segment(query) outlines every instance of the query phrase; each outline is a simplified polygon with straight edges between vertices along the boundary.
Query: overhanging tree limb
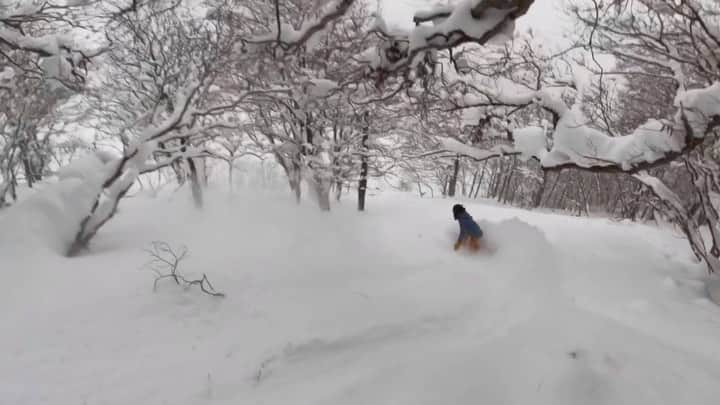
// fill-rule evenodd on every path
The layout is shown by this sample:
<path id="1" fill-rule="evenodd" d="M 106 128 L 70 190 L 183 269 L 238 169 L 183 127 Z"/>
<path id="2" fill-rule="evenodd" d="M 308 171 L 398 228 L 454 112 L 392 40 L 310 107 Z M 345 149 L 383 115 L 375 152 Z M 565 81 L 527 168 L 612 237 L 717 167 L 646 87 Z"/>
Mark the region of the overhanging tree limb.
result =
<path id="1" fill-rule="evenodd" d="M 396 72 L 410 68 L 419 61 L 425 52 L 433 50 L 444 50 L 453 48 L 466 43 L 475 43 L 483 45 L 496 39 L 503 33 L 511 30 L 516 19 L 526 14 L 534 0 L 466 0 L 453 6 L 441 6 L 429 11 L 417 13 L 414 19 L 417 25 L 413 30 L 403 35 L 388 32 L 384 23 L 376 24 L 375 31 L 392 42 L 405 41 L 407 45 L 394 50 L 392 55 L 385 54 L 384 60 L 374 68 L 387 72 Z M 434 26 L 419 25 L 420 23 L 434 21 Z"/>
<path id="2" fill-rule="evenodd" d="M 512 154 L 521 154 L 539 161 L 543 170 L 560 170 L 566 168 L 573 168 L 600 173 L 626 173 L 633 174 L 667 164 L 691 152 L 700 145 L 720 127 L 720 83 L 706 88 L 689 91 L 681 95 L 686 104 L 681 106 L 674 119 L 673 125 L 656 128 L 658 121 L 654 122 L 655 126 L 642 126 L 629 135 L 617 137 L 611 137 L 596 130 L 583 125 L 573 127 L 569 125 L 577 122 L 572 111 L 568 109 L 561 115 L 560 126 L 554 129 L 553 137 L 555 143 L 551 149 L 523 150 L 515 145 L 504 145 L 500 148 L 484 149 L 476 148 L 451 139 L 441 139 L 439 149 L 432 154 L 449 152 L 481 160 Z M 586 146 L 595 142 L 594 148 Z M 562 131 L 562 139 L 558 134 Z"/>

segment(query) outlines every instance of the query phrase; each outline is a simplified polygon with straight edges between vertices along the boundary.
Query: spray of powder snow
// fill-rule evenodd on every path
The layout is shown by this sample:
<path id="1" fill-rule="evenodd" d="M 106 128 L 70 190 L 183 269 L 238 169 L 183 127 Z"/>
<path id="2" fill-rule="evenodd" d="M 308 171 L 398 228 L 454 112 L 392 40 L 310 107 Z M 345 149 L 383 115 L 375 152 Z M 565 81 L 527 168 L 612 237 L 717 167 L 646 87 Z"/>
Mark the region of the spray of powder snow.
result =
<path id="1" fill-rule="evenodd" d="M 59 171 L 57 180 L 13 207 L 0 219 L 0 229 L 10 229 L 14 231 L 0 233 L 0 246 L 12 246 L 18 249 L 3 249 L 4 251 L 18 253 L 39 248 L 47 249 L 62 255 L 72 241 L 82 219 L 88 213 L 101 185 L 103 175 L 106 171 L 112 156 L 99 153 L 94 153 L 75 160 Z"/>

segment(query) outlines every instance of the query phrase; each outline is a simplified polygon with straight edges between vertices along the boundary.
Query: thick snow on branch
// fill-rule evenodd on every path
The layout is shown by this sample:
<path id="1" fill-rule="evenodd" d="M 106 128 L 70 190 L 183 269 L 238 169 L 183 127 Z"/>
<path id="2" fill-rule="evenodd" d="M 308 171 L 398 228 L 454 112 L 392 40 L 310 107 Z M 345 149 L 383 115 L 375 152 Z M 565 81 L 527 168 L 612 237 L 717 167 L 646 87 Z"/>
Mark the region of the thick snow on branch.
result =
<path id="1" fill-rule="evenodd" d="M 502 107 L 521 107 L 534 103 L 560 116 L 564 115 L 569 109 L 563 98 L 567 88 L 563 87 L 545 87 L 538 90 L 532 90 L 525 86 L 504 77 L 494 78 L 487 78 L 479 77 L 472 82 L 475 92 L 462 95 L 452 101 L 466 112 L 468 121 L 474 116 L 482 116 L 485 108 L 491 108 L 495 111 Z"/>
<path id="2" fill-rule="evenodd" d="M 686 212 L 681 198 L 673 191 L 669 188 L 658 178 L 644 171 L 633 175 L 633 177 L 653 190 L 654 194 L 664 201 L 672 205 L 679 212 Z"/>
<path id="3" fill-rule="evenodd" d="M 299 46 L 312 42 L 313 37 L 322 32 L 335 20 L 346 14 L 356 0 L 332 0 L 326 2 L 318 12 L 316 17 L 303 23 L 299 29 L 295 29 L 292 25 L 285 23 L 281 23 L 278 31 L 278 26 L 274 25 L 270 34 L 263 35 L 249 42 L 269 42 L 276 41 L 288 48 Z"/>
<path id="4" fill-rule="evenodd" d="M 142 132 L 137 143 L 140 145 L 152 140 L 157 140 L 169 132 L 177 128 L 182 121 L 188 119 L 188 112 L 193 98 L 198 91 L 201 85 L 200 81 L 195 80 L 189 82 L 187 85 L 177 91 L 173 105 L 176 107 L 172 114 L 158 125 L 149 127 Z"/>
<path id="5" fill-rule="evenodd" d="M 672 153 L 680 153 L 693 145 L 688 142 L 693 138 L 701 139 L 715 126 L 720 115 L 720 83 L 709 87 L 681 92 L 677 96 L 676 105 L 679 109 L 674 123 L 664 123 L 657 120 L 651 120 L 635 130 L 632 134 L 616 137 L 612 137 L 596 129 L 589 127 L 577 106 L 561 115 L 553 136 L 554 142 L 552 150 L 540 160 L 544 167 L 572 164 L 582 167 L 619 166 L 623 171 L 628 171 L 641 164 L 649 164 L 659 160 Z"/>
<path id="6" fill-rule="evenodd" d="M 544 128 L 536 126 L 521 128 L 513 131 L 514 145 L 514 150 L 517 151 L 522 159 L 527 160 L 537 156 L 541 161 L 547 153 L 548 141 Z"/>
<path id="7" fill-rule="evenodd" d="M 190 146 L 191 147 L 184 147 L 185 151 L 174 152 L 169 158 L 161 159 L 154 162 L 146 162 L 140 169 L 140 174 L 144 174 L 154 172 L 165 167 L 171 166 L 172 164 L 181 160 L 208 157 L 214 157 L 215 155 L 207 151 L 207 150 Z M 167 150 L 163 148 L 163 152 Z"/>
<path id="8" fill-rule="evenodd" d="M 47 35 L 35 37 L 24 35 L 17 31 L 5 28 L 0 28 L 0 42 L 5 43 L 14 48 L 31 51 L 46 57 L 60 54 L 62 48 L 71 49 L 74 45 L 74 41 L 68 36 L 59 34 L 51 35 Z"/>
<path id="9" fill-rule="evenodd" d="M 12 48 L 37 54 L 44 58 L 39 64 L 45 75 L 45 76 L 62 80 L 71 78 L 74 68 L 83 57 L 75 45 L 74 41 L 70 36 L 58 34 L 54 35 L 47 35 L 35 37 L 23 34 L 12 29 L 3 28 L 0 24 L 0 44 L 4 44 Z"/>
<path id="10" fill-rule="evenodd" d="M 329 96 L 333 91 L 337 90 L 339 86 L 337 82 L 331 80 L 325 79 L 313 79 L 303 84 L 303 93 L 307 94 L 309 97 L 318 98 L 323 98 Z"/>
<path id="11" fill-rule="evenodd" d="M 708 128 L 708 123 L 712 121 L 714 117 L 720 116 L 720 82 L 718 82 L 707 88 L 684 91 L 678 94 L 675 101 L 676 106 L 680 108 L 682 113 L 693 131 L 693 135 L 698 138 L 704 137 Z"/>
<path id="12" fill-rule="evenodd" d="M 0 44 L 16 50 L 23 51 L 36 54 L 41 57 L 40 67 L 47 77 L 66 81 L 82 78 L 78 70 L 82 61 L 92 56 L 97 50 L 84 49 L 78 45 L 72 35 L 59 31 L 77 28 L 66 22 L 64 14 L 69 13 L 76 8 L 89 6 L 92 0 L 66 0 L 62 2 L 37 1 L 31 0 L 8 1 L 0 0 Z M 46 31 L 53 33 L 42 35 L 33 35 L 30 24 L 44 24 Z"/>
<path id="13" fill-rule="evenodd" d="M 455 139 L 449 138 L 439 138 L 438 140 L 442 151 L 450 152 L 469 157 L 479 161 L 486 160 L 494 157 L 498 157 L 507 155 L 518 154 L 518 152 L 510 146 L 506 145 L 497 145 L 489 149 L 481 149 L 467 145 Z"/>
<path id="14" fill-rule="evenodd" d="M 443 19 L 449 17 L 453 12 L 455 8 L 451 5 L 439 5 L 431 9 L 416 12 L 413 18 L 413 20 L 416 24 L 429 21 L 435 21 L 439 19 Z"/>
<path id="15" fill-rule="evenodd" d="M 662 158 L 668 153 L 681 151 L 684 145 L 683 138 L 676 135 L 671 128 L 656 120 L 652 120 L 637 129 L 631 134 L 624 136 L 612 137 L 597 129 L 587 126 L 587 122 L 584 117 L 577 109 L 573 109 L 561 117 L 554 132 L 552 149 L 541 158 L 539 153 L 535 155 L 544 167 L 560 166 L 566 164 L 572 164 L 586 168 L 598 166 L 617 166 L 626 171 L 641 163 L 652 163 Z"/>
<path id="16" fill-rule="evenodd" d="M 428 11 L 415 13 L 414 20 L 417 26 L 407 33 L 389 32 L 384 21 L 379 17 L 373 28 L 390 40 L 386 44 L 373 50 L 364 52 L 361 58 L 370 62 L 371 67 L 390 71 L 394 71 L 419 62 L 424 52 L 433 49 L 437 50 L 450 49 L 465 43 L 477 43 L 481 45 L 491 43 L 503 43 L 513 36 L 515 20 L 525 14 L 534 0 L 463 0 L 456 5 L 439 6 Z M 420 23 L 432 21 L 434 25 L 424 25 Z"/>
<path id="17" fill-rule="evenodd" d="M 35 14 L 40 11 L 41 8 L 39 2 L 31 1 L 16 1 L 0 0 L 0 19 L 3 20 L 16 19 L 19 17 Z"/>
<path id="18" fill-rule="evenodd" d="M 720 84 L 716 83 L 710 87 L 680 92 L 676 99 L 677 113 L 673 121 L 650 120 L 628 135 L 613 137 L 593 127 L 583 114 L 579 104 L 568 108 L 560 95 L 544 90 L 522 94 L 517 93 L 509 95 L 501 92 L 493 95 L 484 102 L 491 106 L 493 102 L 502 105 L 520 105 L 535 102 L 557 115 L 558 121 L 551 135 L 552 142 L 543 138 L 542 128 L 534 127 L 515 130 L 513 151 L 525 158 L 532 157 L 538 159 L 543 167 L 550 168 L 569 165 L 584 168 L 612 168 L 624 171 L 637 171 L 648 165 L 684 152 L 696 146 L 696 140 L 702 139 L 714 128 L 720 125 Z M 467 146 L 461 153 L 456 145 L 443 145 L 450 151 L 464 154 L 473 158 L 479 154 L 494 153 Z"/>
<path id="19" fill-rule="evenodd" d="M 494 42 L 503 43 L 511 38 L 514 30 L 514 19 L 508 17 L 517 9 L 513 7 L 503 9 L 487 6 L 480 15 L 472 11 L 482 3 L 492 3 L 488 1 L 465 0 L 453 7 L 452 12 L 441 22 L 436 22 L 434 26 L 419 25 L 413 31 L 410 37 L 410 49 L 435 48 L 445 48 L 462 42 L 477 41 L 483 43 Z M 444 7 L 439 14 L 444 15 L 449 10 Z"/>
<path id="20" fill-rule="evenodd" d="M 190 112 L 190 103 L 199 86 L 198 82 L 193 82 L 176 96 L 176 110 L 159 125 L 148 128 L 140 136 L 127 150 L 123 156 L 110 164 L 111 169 L 106 171 L 103 175 L 102 182 L 97 185 L 94 201 L 92 208 L 82 220 L 73 240 L 67 250 L 67 256 L 74 256 L 84 249 L 100 228 L 114 216 L 120 201 L 125 195 L 141 173 L 149 171 L 150 166 L 146 162 L 150 161 L 158 146 L 157 140 L 179 127 L 186 119 Z"/>

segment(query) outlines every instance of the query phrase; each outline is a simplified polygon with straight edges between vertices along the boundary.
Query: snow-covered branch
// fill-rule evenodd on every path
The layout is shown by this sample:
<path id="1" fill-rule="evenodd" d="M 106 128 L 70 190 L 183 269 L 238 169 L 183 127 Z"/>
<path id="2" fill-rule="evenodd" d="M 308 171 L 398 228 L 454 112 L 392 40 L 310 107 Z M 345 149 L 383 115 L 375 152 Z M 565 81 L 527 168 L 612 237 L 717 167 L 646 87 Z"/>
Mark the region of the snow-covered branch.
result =
<path id="1" fill-rule="evenodd" d="M 317 17 L 302 24 L 299 29 L 294 29 L 292 25 L 281 22 L 279 12 L 276 17 L 277 23 L 273 28 L 271 33 L 246 41 L 254 44 L 265 43 L 274 43 L 285 49 L 290 49 L 299 47 L 311 40 L 312 37 L 326 29 L 329 24 L 346 14 L 356 0 L 332 0 L 324 4 L 322 9 L 317 13 Z"/>
<path id="2" fill-rule="evenodd" d="M 455 9 L 453 5 L 439 5 L 431 9 L 419 11 L 414 14 L 413 18 L 413 22 L 417 25 L 427 22 L 441 21 L 450 17 Z"/>
<path id="3" fill-rule="evenodd" d="M 202 83 L 198 80 L 193 80 L 179 90 L 176 95 L 174 103 L 175 107 L 173 113 L 158 125 L 151 126 L 142 132 L 137 143 L 141 145 L 150 141 L 157 140 L 169 132 L 177 129 L 178 125 L 188 119 L 191 103 L 194 97 L 200 89 Z"/>
<path id="4" fill-rule="evenodd" d="M 200 279 L 187 279 L 179 270 L 179 266 L 183 259 L 187 258 L 187 249 L 184 245 L 178 249 L 172 248 L 168 243 L 160 241 L 155 241 L 151 243 L 152 249 L 146 249 L 146 252 L 150 255 L 150 259 L 145 266 L 155 274 L 155 279 L 153 285 L 153 291 L 157 291 L 158 283 L 164 279 L 172 279 L 178 285 L 189 287 L 193 285 L 198 285 L 203 293 L 217 297 L 225 297 L 225 294 L 216 291 L 205 274 Z"/>
<path id="5" fill-rule="evenodd" d="M 476 43 L 482 45 L 489 43 L 503 43 L 511 37 L 515 26 L 515 20 L 525 14 L 535 0 L 464 0 L 453 6 L 443 6 L 427 11 L 417 13 L 414 17 L 417 26 L 406 34 L 399 34 L 388 31 L 385 23 L 380 19 L 374 29 L 395 44 L 391 48 L 374 51 L 380 57 L 370 61 L 372 67 L 379 70 L 389 72 L 401 70 L 415 65 L 421 61 L 426 51 L 451 49 L 465 43 Z M 420 23 L 433 21 L 433 26 Z"/>
<path id="6" fill-rule="evenodd" d="M 672 191 L 662 180 L 643 171 L 632 176 L 637 180 L 649 188 L 652 192 L 665 207 L 664 212 L 669 215 L 672 222 L 678 225 L 687 238 L 691 248 L 697 259 L 705 262 L 710 272 L 720 272 L 720 260 L 718 260 L 719 253 L 717 246 L 719 239 L 718 219 L 716 215 L 707 216 L 709 233 L 712 240 L 711 247 L 709 250 L 704 236 L 700 229 L 700 225 L 694 216 L 689 213 L 678 194 Z M 717 214 L 710 201 L 702 201 L 702 205 L 708 208 Z"/>
<path id="7" fill-rule="evenodd" d="M 442 6 L 438 12 L 420 13 L 420 19 L 433 20 L 434 26 L 417 25 L 410 35 L 410 51 L 428 49 L 448 49 L 467 42 L 475 42 L 481 44 L 490 42 L 503 35 L 512 36 L 515 20 L 526 13 L 533 1 L 529 0 L 466 0 L 454 6 L 451 12 L 446 6 Z M 419 20 L 416 14 L 415 21 Z"/>
<path id="8" fill-rule="evenodd" d="M 614 137 L 588 125 L 579 106 L 567 107 L 561 99 L 551 97 L 545 92 L 538 92 L 536 102 L 558 114 L 559 119 L 554 129 L 546 134 L 542 128 L 517 129 L 513 132 L 514 146 L 503 152 L 519 154 L 523 157 L 538 159 L 544 169 L 557 169 L 567 167 L 576 167 L 595 171 L 635 173 L 670 162 L 698 146 L 715 128 L 720 127 L 720 82 L 708 87 L 680 92 L 676 99 L 677 112 L 673 121 L 650 120 L 630 134 Z M 497 156 L 497 151 L 480 149 L 464 145 L 457 145 L 441 140 L 441 144 L 445 150 L 475 158 L 479 156 Z M 504 103 L 525 103 L 532 94 L 501 98 Z"/>
<path id="9" fill-rule="evenodd" d="M 201 80 L 192 80 L 177 92 L 174 102 L 175 110 L 159 124 L 151 126 L 142 131 L 138 137 L 126 150 L 123 156 L 111 165 L 107 171 L 101 183 L 92 208 L 88 214 L 81 222 L 73 242 L 68 251 L 69 256 L 77 255 L 89 242 L 101 227 L 114 216 L 120 201 L 127 193 L 140 174 L 169 165 L 186 155 L 194 153 L 192 148 L 181 149 L 181 153 L 174 154 L 162 161 L 155 164 L 148 164 L 154 154 L 159 151 L 159 140 L 188 123 L 189 116 L 193 113 L 191 106 L 201 86 Z"/>
<path id="10" fill-rule="evenodd" d="M 60 55 L 62 51 L 72 51 L 74 44 L 73 40 L 69 37 L 64 35 L 49 35 L 34 37 L 28 35 L 24 35 L 17 31 L 5 28 L 0 28 L 0 43 L 4 44 L 14 49 L 22 50 L 36 53 L 40 56 L 44 57 L 48 57 Z"/>
<path id="11" fill-rule="evenodd" d="M 0 44 L 4 49 L 0 49 L 0 54 L 16 65 L 17 52 L 34 54 L 43 59 L 39 65 L 46 76 L 65 82 L 72 81 L 84 81 L 82 71 L 93 52 L 80 46 L 69 31 L 70 28 L 79 28 L 78 24 L 67 17 L 71 12 L 87 6 L 95 0 L 77 0 L 57 4 L 49 1 L 19 1 L 12 4 L 5 4 L 0 7 Z M 31 34 L 37 31 L 34 26 L 41 27 L 43 34 Z"/>
<path id="12" fill-rule="evenodd" d="M 436 150 L 424 153 L 413 157 L 414 158 L 422 158 L 445 153 L 450 153 L 470 158 L 476 161 L 482 161 L 497 157 L 517 155 L 521 153 L 510 145 L 496 145 L 488 149 L 483 149 L 467 145 L 455 139 L 449 138 L 438 138 L 439 146 Z"/>
<path id="13" fill-rule="evenodd" d="M 652 190 L 653 194 L 659 198 L 664 202 L 670 204 L 672 208 L 686 215 L 682 199 L 658 178 L 647 173 L 647 171 L 642 171 L 633 175 L 633 178 L 639 181 Z"/>

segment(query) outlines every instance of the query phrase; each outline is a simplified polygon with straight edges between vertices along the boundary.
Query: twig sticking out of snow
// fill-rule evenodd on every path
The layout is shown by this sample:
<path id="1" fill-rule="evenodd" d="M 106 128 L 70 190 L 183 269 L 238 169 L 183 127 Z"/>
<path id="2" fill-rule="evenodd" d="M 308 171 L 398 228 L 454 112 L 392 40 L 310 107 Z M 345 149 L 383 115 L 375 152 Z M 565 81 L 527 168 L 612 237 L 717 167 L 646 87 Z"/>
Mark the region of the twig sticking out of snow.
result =
<path id="1" fill-rule="evenodd" d="M 182 285 L 189 288 L 194 285 L 198 285 L 203 293 L 213 296 L 220 297 L 225 297 L 225 293 L 217 292 L 205 274 L 199 279 L 190 280 L 177 271 L 181 261 L 186 258 L 188 252 L 186 247 L 182 246 L 177 250 L 172 248 L 167 242 L 159 241 L 153 241 L 151 244 L 151 249 L 145 249 L 151 258 L 145 267 L 154 272 L 156 276 L 153 285 L 153 291 L 157 291 L 158 284 L 161 280 L 170 278 L 174 280 L 177 285 Z"/>

